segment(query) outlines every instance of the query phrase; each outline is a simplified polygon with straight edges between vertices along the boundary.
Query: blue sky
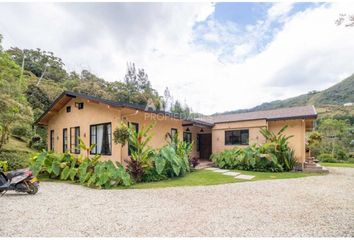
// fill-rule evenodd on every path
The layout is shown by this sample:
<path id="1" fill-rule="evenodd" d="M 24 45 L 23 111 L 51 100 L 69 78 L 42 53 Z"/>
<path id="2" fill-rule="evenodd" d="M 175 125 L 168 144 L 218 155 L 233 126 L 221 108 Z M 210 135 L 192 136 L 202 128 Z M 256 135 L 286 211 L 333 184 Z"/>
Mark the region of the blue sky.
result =
<path id="1" fill-rule="evenodd" d="M 170 90 L 174 98 L 187 103 L 195 111 L 207 114 L 244 108 L 249 108 L 264 102 L 292 97 L 314 90 L 322 90 L 336 83 L 354 73 L 354 55 L 347 49 L 354 49 L 354 28 L 348 28 L 334 24 L 340 13 L 354 13 L 354 3 L 296 3 L 288 2 L 266 3 L 204 3 L 14 3 L 0 3 L 0 32 L 4 37 L 3 44 L 5 48 L 16 46 L 23 48 L 39 48 L 49 51 L 62 58 L 68 71 L 86 69 L 109 81 L 123 80 L 127 62 L 133 62 L 148 73 L 152 85 L 162 95 L 167 86 Z"/>
<path id="2" fill-rule="evenodd" d="M 266 25 L 263 29 L 262 34 L 258 35 L 256 41 L 252 54 L 256 54 L 263 50 L 273 39 L 276 33 L 281 30 L 285 22 L 283 18 L 279 17 L 267 22 L 268 14 L 269 10 L 273 7 L 273 3 L 265 3 L 245 2 L 231 3 L 216 3 L 214 12 L 204 21 L 195 24 L 194 28 L 195 34 L 194 43 L 204 47 L 207 49 L 217 51 L 221 61 L 226 60 L 235 60 L 232 56 L 233 52 L 229 51 L 237 44 L 241 45 L 249 40 L 249 35 L 252 35 L 252 31 L 247 29 L 253 26 L 259 26 Z M 233 38 L 225 38 L 229 40 L 215 40 L 203 36 L 203 32 L 210 32 L 210 22 L 213 22 L 222 26 L 228 26 L 228 34 L 236 36 Z M 300 12 L 313 8 L 322 4 L 323 3 L 307 3 L 293 3 L 286 14 L 287 19 L 288 18 Z M 243 57 L 239 61 L 245 60 Z"/>

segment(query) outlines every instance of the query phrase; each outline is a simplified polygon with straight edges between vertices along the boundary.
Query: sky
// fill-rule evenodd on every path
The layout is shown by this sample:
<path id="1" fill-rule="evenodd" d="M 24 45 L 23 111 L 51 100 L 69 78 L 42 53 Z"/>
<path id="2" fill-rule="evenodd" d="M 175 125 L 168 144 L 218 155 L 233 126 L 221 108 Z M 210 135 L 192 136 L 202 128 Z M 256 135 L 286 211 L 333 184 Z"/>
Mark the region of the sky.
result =
<path id="1" fill-rule="evenodd" d="M 253 107 L 264 102 L 292 97 L 314 90 L 322 90 L 338 82 L 354 73 L 354 27 L 336 26 L 335 21 L 341 13 L 350 14 L 354 13 L 354 3 L 208 3 L 203 3 L 4 3 L 0 3 L 0 33 L 4 36 L 3 47 L 38 48 L 53 52 L 63 60 L 68 71 L 86 69 L 108 81 L 123 80 L 126 69 L 127 62 L 134 62 L 138 68 L 143 68 L 148 74 L 153 87 L 162 95 L 166 86 L 172 92 L 173 98 L 187 104 L 196 112 L 207 114 Z"/>

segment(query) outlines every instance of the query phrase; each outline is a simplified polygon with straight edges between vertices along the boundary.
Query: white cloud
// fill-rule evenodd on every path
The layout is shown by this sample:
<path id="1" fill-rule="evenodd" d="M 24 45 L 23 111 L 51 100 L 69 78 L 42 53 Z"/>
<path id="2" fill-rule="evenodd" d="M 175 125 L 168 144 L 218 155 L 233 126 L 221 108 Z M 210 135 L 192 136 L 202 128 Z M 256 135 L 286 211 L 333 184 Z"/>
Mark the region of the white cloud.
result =
<path id="1" fill-rule="evenodd" d="M 274 4 L 269 8 L 268 13 L 268 18 L 272 20 L 277 19 L 277 18 L 286 16 L 290 11 L 291 10 L 292 10 L 294 3 L 290 2 L 279 2 Z"/>
<path id="2" fill-rule="evenodd" d="M 354 58 L 350 50 L 354 48 L 354 28 L 337 27 L 334 22 L 340 12 L 354 12 L 353 4 L 335 3 L 307 10 L 289 17 L 288 14 L 293 5 L 285 4 L 274 5 L 268 12 L 268 19 L 248 27 L 248 34 L 246 38 L 232 34 L 238 31 L 237 25 L 231 23 L 220 26 L 209 17 L 215 9 L 212 4 L 107 4 L 36 4 L 0 4 L 0 32 L 4 34 L 5 46 L 15 45 L 24 48 L 40 48 L 53 51 L 64 60 L 68 68 L 79 70 L 85 67 L 108 80 L 118 80 L 123 78 L 127 61 L 134 61 L 136 65 L 145 69 L 153 85 L 162 94 L 167 85 L 172 92 L 175 99 L 186 100 L 193 109 L 205 113 L 211 113 L 250 107 L 263 102 L 297 95 L 315 89 L 322 89 L 337 82 L 343 77 L 354 72 Z M 227 61 L 220 61 L 220 50 L 202 47 L 193 41 L 196 33 L 202 34 L 211 42 L 228 44 L 229 57 Z M 281 19 L 285 22 L 283 28 L 278 30 L 272 40 L 259 52 L 257 40 L 267 33 L 270 22 Z M 193 29 L 196 23 L 205 20 L 209 21 L 207 28 Z"/>

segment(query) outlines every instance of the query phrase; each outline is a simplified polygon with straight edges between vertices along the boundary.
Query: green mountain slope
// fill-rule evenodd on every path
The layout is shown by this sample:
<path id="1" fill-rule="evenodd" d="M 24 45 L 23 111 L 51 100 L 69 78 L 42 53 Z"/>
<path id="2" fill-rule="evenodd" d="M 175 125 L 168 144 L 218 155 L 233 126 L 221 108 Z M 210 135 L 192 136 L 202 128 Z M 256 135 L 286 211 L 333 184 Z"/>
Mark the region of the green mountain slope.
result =
<path id="1" fill-rule="evenodd" d="M 337 111 L 341 111 L 344 103 L 350 102 L 354 103 L 354 74 L 339 83 L 325 90 L 321 91 L 312 91 L 306 94 L 300 95 L 296 97 L 290 98 L 283 100 L 277 100 L 270 102 L 264 103 L 255 107 L 248 109 L 244 109 L 232 111 L 222 113 L 220 114 L 225 114 L 256 111 L 274 109 L 276 108 L 289 107 L 305 105 L 314 105 L 317 107 L 327 109 L 323 112 L 330 112 L 333 107 Z M 349 113 L 345 109 L 346 114 Z M 349 109 L 353 109 L 350 106 Z"/>

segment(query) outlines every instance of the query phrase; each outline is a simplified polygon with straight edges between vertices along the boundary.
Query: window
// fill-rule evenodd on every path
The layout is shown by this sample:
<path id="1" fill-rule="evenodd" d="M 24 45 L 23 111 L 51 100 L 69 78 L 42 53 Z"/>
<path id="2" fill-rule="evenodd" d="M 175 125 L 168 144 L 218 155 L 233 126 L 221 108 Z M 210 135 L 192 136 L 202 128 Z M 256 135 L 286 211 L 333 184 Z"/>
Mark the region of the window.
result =
<path id="1" fill-rule="evenodd" d="M 171 128 L 171 137 L 172 137 L 176 134 L 178 133 L 177 129 L 173 128 Z"/>
<path id="2" fill-rule="evenodd" d="M 71 106 L 67 106 L 66 109 L 66 111 L 67 113 L 71 112 Z"/>
<path id="3" fill-rule="evenodd" d="M 53 152 L 54 148 L 54 130 L 50 130 L 50 150 L 52 150 Z"/>
<path id="4" fill-rule="evenodd" d="M 184 132 L 183 135 L 183 141 L 189 143 L 189 144 L 192 143 L 192 133 L 190 132 Z"/>
<path id="5" fill-rule="evenodd" d="M 78 154 L 80 153 L 79 144 L 80 131 L 80 127 L 73 127 L 71 128 L 70 129 L 70 152 L 73 153 Z"/>
<path id="6" fill-rule="evenodd" d="M 84 103 L 82 102 L 77 102 L 76 101 L 75 106 L 80 110 L 84 108 Z"/>
<path id="7" fill-rule="evenodd" d="M 248 145 L 249 143 L 249 130 L 247 129 L 245 130 L 239 130 L 225 131 L 225 145 Z"/>
<path id="8" fill-rule="evenodd" d="M 111 155 L 112 151 L 112 136 L 111 123 L 105 123 L 103 124 L 91 125 L 90 128 L 90 145 L 95 144 L 95 147 L 91 150 L 91 154 L 110 155 Z"/>
<path id="9" fill-rule="evenodd" d="M 129 127 L 132 127 L 135 131 L 137 134 L 139 130 L 139 124 L 137 123 L 129 123 Z M 130 157 L 132 150 L 134 150 L 134 147 L 128 142 L 128 154 Z"/>
<path id="10" fill-rule="evenodd" d="M 63 131 L 63 153 L 65 153 L 68 149 L 68 139 L 67 132 L 67 128 L 64 128 Z"/>

